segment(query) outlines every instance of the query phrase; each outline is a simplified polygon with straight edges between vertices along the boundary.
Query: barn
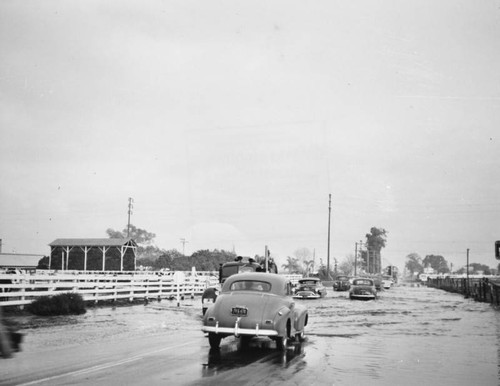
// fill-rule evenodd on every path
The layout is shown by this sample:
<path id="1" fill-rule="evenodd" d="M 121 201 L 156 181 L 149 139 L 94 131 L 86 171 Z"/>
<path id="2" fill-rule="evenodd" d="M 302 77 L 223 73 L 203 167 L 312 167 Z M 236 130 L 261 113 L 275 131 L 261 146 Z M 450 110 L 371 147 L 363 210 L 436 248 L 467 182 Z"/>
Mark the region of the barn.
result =
<path id="1" fill-rule="evenodd" d="M 136 255 L 137 243 L 131 238 L 103 238 L 101 239 L 57 239 L 49 244 L 51 251 L 49 259 L 49 269 L 61 270 L 98 271 L 134 271 L 136 267 Z"/>
<path id="2" fill-rule="evenodd" d="M 0 269 L 11 268 L 15 268 L 28 271 L 35 270 L 40 260 L 44 257 L 43 255 L 31 254 L 7 253 L 0 253 Z"/>

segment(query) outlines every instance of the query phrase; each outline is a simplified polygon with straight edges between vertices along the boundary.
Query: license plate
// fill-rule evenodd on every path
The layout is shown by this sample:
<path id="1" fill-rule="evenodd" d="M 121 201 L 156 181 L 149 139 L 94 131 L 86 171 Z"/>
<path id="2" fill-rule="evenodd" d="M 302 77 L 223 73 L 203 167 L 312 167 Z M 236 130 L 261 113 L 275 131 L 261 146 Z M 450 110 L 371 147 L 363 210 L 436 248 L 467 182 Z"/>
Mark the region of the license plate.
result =
<path id="1" fill-rule="evenodd" d="M 236 316 L 247 316 L 248 311 L 247 308 L 243 307 L 233 307 L 231 313 Z"/>

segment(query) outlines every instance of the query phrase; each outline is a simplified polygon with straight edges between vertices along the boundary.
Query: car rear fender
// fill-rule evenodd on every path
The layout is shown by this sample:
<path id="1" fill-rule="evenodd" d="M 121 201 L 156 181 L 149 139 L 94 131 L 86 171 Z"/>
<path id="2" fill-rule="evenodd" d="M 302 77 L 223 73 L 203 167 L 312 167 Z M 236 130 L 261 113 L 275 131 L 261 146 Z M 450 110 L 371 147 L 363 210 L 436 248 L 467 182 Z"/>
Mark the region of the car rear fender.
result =
<path id="1" fill-rule="evenodd" d="M 274 321 L 275 330 L 278 331 L 279 335 L 282 336 L 287 336 L 287 322 L 292 320 L 292 313 L 291 309 L 285 306 L 282 306 L 277 312 L 275 316 Z"/>
<path id="2" fill-rule="evenodd" d="M 307 310 L 305 307 L 301 307 L 297 306 L 295 309 L 295 313 L 294 326 L 295 331 L 303 331 L 305 326 L 307 325 L 308 319 L 308 315 Z"/>

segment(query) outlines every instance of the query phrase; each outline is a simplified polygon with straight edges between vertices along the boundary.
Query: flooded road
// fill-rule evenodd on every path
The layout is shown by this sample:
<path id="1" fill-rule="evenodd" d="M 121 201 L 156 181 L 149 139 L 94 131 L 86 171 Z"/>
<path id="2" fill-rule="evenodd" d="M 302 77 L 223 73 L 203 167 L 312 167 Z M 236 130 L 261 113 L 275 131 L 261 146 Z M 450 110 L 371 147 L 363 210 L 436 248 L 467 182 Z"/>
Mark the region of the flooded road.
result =
<path id="1" fill-rule="evenodd" d="M 302 344 L 294 343 L 283 353 L 276 350 L 275 344 L 264 339 L 254 340 L 246 350 L 240 349 L 236 338 L 223 339 L 220 351 L 211 351 L 201 330 L 201 306 L 199 298 L 183 300 L 178 308 L 176 302 L 165 301 L 124 307 L 89 309 L 86 315 L 48 318 L 24 317 L 19 319 L 25 335 L 23 350 L 12 359 L 0 361 L 0 385 L 27 384 L 53 385 L 60 384 L 150 384 L 209 385 L 233 384 L 244 385 L 361 385 L 498 385 L 500 357 L 500 311 L 487 304 L 474 302 L 459 295 L 429 288 L 400 286 L 381 292 L 375 301 L 348 300 L 346 292 L 334 292 L 330 289 L 325 299 L 299 301 L 307 304 L 310 315 L 306 341 Z"/>

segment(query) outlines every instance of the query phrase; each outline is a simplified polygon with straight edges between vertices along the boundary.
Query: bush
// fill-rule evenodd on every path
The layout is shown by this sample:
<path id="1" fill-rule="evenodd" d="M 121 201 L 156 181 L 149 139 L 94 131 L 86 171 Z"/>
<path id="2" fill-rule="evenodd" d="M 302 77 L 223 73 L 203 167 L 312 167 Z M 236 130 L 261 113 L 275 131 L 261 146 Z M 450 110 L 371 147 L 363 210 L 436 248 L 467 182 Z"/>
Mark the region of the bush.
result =
<path id="1" fill-rule="evenodd" d="M 27 307 L 28 311 L 36 315 L 43 316 L 57 315 L 82 314 L 86 313 L 85 303 L 81 295 L 74 293 L 63 293 L 51 297 L 49 296 L 43 296 L 36 300 Z"/>

